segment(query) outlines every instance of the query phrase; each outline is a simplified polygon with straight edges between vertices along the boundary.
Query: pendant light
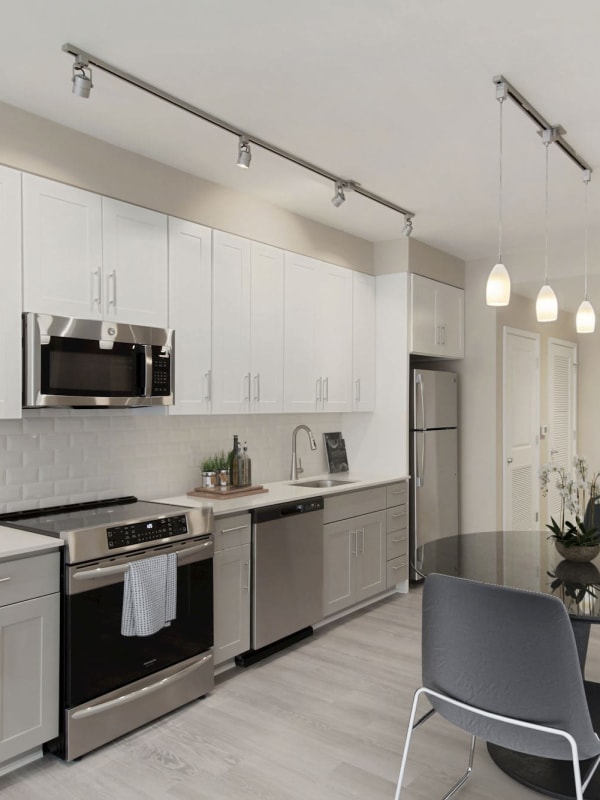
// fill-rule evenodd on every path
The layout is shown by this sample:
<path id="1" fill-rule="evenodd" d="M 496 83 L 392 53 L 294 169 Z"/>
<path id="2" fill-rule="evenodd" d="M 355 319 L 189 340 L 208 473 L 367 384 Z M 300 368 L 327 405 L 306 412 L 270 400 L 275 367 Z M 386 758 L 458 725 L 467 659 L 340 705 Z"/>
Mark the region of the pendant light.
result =
<path id="1" fill-rule="evenodd" d="M 593 333 L 595 329 L 595 313 L 592 305 L 588 299 L 588 286 L 587 282 L 588 264 L 588 204 L 587 199 L 588 187 L 591 177 L 591 170 L 588 169 L 583 172 L 584 190 L 585 227 L 584 246 L 584 299 L 579 306 L 576 317 L 576 327 L 577 333 Z"/>
<path id="2" fill-rule="evenodd" d="M 502 82 L 496 85 L 496 98 L 500 104 L 499 125 L 499 228 L 498 261 L 489 274 L 486 286 L 486 305 L 491 306 L 504 306 L 509 305 L 511 284 L 509 274 L 502 261 L 502 214 L 503 206 L 502 201 L 503 177 L 502 166 L 503 146 L 502 132 L 503 128 L 502 119 L 503 103 L 507 95 L 507 88 L 506 83 Z"/>
<path id="3" fill-rule="evenodd" d="M 548 150 L 550 143 L 554 140 L 555 130 L 549 127 L 542 132 L 543 141 L 545 146 L 545 277 L 544 284 L 538 294 L 536 302 L 536 316 L 538 322 L 547 322 L 556 321 L 558 314 L 558 305 L 556 296 L 548 281 Z"/>

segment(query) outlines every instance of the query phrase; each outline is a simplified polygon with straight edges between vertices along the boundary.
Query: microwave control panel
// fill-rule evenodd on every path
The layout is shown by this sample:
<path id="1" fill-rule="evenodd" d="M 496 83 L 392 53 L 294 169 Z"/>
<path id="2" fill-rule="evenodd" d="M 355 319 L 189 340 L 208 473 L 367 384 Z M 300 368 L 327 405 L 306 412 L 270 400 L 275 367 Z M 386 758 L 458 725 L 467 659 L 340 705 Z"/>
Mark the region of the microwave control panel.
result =
<path id="1" fill-rule="evenodd" d="M 185 515 L 176 516 L 127 524 L 107 528 L 107 541 L 109 550 L 136 544 L 150 542 L 176 536 L 188 534 L 187 520 Z"/>
<path id="2" fill-rule="evenodd" d="M 161 347 L 157 346 L 152 346 L 152 379 L 151 396 L 167 396 L 171 394 L 171 355 L 163 352 Z"/>

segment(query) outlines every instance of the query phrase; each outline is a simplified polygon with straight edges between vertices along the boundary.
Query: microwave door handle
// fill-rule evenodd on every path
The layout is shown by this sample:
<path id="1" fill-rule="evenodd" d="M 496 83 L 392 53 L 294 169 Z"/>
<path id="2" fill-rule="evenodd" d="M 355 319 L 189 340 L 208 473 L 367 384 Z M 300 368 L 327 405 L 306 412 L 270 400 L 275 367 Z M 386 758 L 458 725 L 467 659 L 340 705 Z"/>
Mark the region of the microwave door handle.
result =
<path id="1" fill-rule="evenodd" d="M 144 345 L 145 371 L 145 382 L 143 390 L 143 396 L 146 398 L 151 397 L 152 393 L 152 376 L 153 368 L 152 349 L 151 345 Z"/>

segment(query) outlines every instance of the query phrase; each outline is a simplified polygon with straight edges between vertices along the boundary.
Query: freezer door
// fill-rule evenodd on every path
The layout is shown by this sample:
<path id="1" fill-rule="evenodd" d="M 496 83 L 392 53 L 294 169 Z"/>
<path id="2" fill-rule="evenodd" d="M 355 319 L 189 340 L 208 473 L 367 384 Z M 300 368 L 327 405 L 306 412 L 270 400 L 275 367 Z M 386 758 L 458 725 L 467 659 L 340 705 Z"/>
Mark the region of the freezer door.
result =
<path id="1" fill-rule="evenodd" d="M 413 372 L 411 413 L 411 429 L 416 430 L 457 427 L 457 373 L 416 369 Z"/>
<path id="2" fill-rule="evenodd" d="M 413 456 L 411 489 L 412 493 L 411 528 L 411 556 L 417 568 L 422 561 L 421 548 L 427 543 L 437 539 L 457 535 L 458 531 L 457 442 L 457 429 L 449 429 L 414 433 L 412 451 Z"/>

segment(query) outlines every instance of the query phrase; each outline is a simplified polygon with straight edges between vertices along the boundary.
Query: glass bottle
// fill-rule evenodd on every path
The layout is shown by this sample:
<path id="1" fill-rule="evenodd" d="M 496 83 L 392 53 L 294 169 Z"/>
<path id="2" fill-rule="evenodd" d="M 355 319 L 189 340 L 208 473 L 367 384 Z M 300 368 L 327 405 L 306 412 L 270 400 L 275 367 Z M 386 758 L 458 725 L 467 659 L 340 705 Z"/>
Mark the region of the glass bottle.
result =
<path id="1" fill-rule="evenodd" d="M 248 454 L 248 449 L 247 444 L 248 443 L 244 442 L 242 457 L 242 461 L 243 483 L 244 486 L 251 486 L 251 460 Z"/>
<path id="2" fill-rule="evenodd" d="M 238 447 L 238 435 L 234 433 L 233 438 L 233 447 L 229 454 L 227 460 L 229 472 L 229 479 L 230 485 L 235 486 L 236 484 L 234 480 L 234 463 L 237 455 Z"/>

